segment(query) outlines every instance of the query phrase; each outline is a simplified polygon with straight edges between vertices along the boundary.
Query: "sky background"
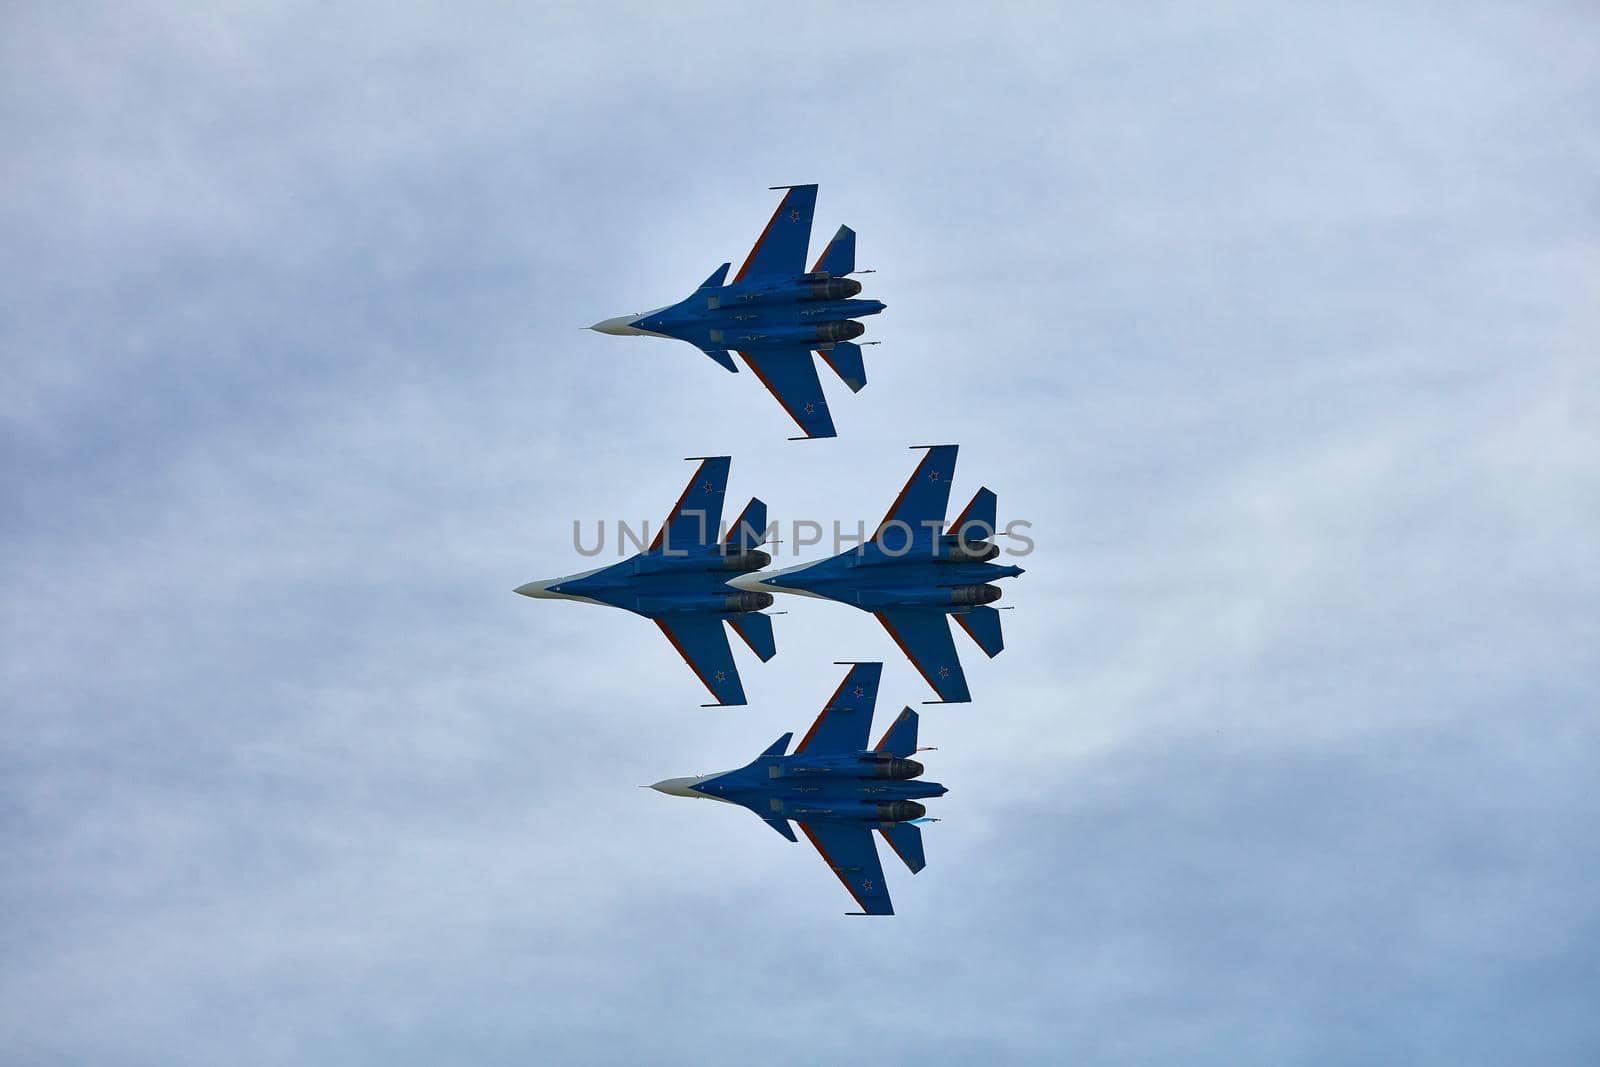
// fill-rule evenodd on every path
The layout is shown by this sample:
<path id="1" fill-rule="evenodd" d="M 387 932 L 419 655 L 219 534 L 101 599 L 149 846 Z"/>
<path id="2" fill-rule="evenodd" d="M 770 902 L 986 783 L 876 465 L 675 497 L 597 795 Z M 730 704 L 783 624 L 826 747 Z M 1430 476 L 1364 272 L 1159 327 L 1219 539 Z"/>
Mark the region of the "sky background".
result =
<path id="1" fill-rule="evenodd" d="M 1600 1063 L 1600 358 L 1600 44 L 1592 5 L 1144 6 L 804 5 L 731 4 L 603 7 L 7 4 L 0 22 L 0 1058 L 12 1064 L 871 1063 Z M 778 518 L 875 522 L 930 441 L 959 442 L 954 503 L 986 484 L 1037 539 L 1026 577 L 1005 583 L 1007 651 L 990 662 L 958 633 L 975 701 L 925 711 L 928 776 L 945 784 L 918 877 L 887 860 L 896 918 L 865 921 L 808 845 L 788 845 L 744 811 L 638 790 L 643 782 L 740 766 L 786 730 L 804 731 L 850 658 L 886 661 L 879 716 L 932 695 L 868 614 L 791 599 L 769 665 L 736 648 L 751 705 L 719 711 L 651 624 L 617 611 L 514 597 L 514 585 L 593 567 L 572 549 L 573 519 L 660 519 L 693 469 L 681 457 L 731 453 L 730 502 L 761 494 Z M 825 374 L 840 438 L 805 445 L 751 374 L 729 375 L 683 344 L 579 332 L 596 319 L 666 304 L 751 246 L 784 183 L 820 182 L 815 245 L 848 222 L 885 314 L 869 321 L 868 387 L 855 397 Z"/>

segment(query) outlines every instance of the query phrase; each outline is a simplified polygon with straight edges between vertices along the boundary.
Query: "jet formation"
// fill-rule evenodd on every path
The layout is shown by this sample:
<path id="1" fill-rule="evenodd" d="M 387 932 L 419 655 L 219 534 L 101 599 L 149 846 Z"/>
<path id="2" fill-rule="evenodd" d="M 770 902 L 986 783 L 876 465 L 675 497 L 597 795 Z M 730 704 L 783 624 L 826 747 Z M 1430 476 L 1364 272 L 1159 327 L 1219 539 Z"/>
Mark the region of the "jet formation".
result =
<path id="1" fill-rule="evenodd" d="M 946 523 L 958 445 L 928 445 L 915 470 L 869 538 L 831 557 L 772 571 L 766 503 L 753 497 L 729 529 L 722 524 L 730 457 L 697 457 L 699 466 L 648 547 L 616 564 L 516 587 L 520 595 L 617 607 L 652 620 L 714 698 L 710 708 L 745 705 L 746 696 L 724 623 L 765 663 L 778 651 L 769 610 L 779 593 L 836 601 L 873 614 L 939 698 L 926 704 L 966 703 L 972 698 L 947 616 L 991 658 L 1004 649 L 997 580 L 1022 575 L 1023 568 L 996 563 L 997 496 L 982 486 L 952 523 Z M 807 271 L 817 185 L 777 186 L 785 195 L 736 274 L 726 262 L 685 299 L 652 311 L 602 320 L 589 328 L 605 334 L 660 337 L 689 342 L 731 373 L 736 352 L 802 431 L 797 440 L 837 436 L 813 357 L 813 351 L 856 393 L 866 385 L 861 320 L 884 311 L 883 302 L 860 298 L 854 231 L 842 225 Z M 926 866 L 920 824 L 929 822 L 923 801 L 946 794 L 945 786 L 921 780 L 917 713 L 906 706 L 874 747 L 868 743 L 883 664 L 856 661 L 792 753 L 790 732 L 739 770 L 656 782 L 657 792 L 742 805 L 792 843 L 796 823 L 867 916 L 894 914 L 872 831 L 877 832 L 914 874 Z"/>
<path id="2" fill-rule="evenodd" d="M 905 707 L 876 744 L 868 747 L 882 663 L 855 663 L 793 752 L 786 754 L 793 733 L 785 733 L 750 764 L 736 770 L 707 775 L 666 779 L 649 787 L 671 795 L 711 799 L 745 807 L 791 842 L 798 841 L 788 823 L 793 819 L 862 910 L 859 915 L 893 915 L 893 908 L 872 833 L 875 829 L 914 875 L 926 866 L 919 823 L 927 821 L 923 800 L 946 794 L 944 785 L 919 780 L 925 766 L 911 757 L 917 752 L 918 714 Z"/>
<path id="3" fill-rule="evenodd" d="M 855 266 L 855 232 L 842 225 L 808 272 L 805 268 L 817 193 L 816 184 L 772 187 L 788 190 L 731 283 L 726 280 L 732 263 L 722 263 L 692 294 L 675 304 L 638 314 L 613 317 L 589 327 L 605 334 L 665 337 L 691 343 L 728 371 L 739 370 L 728 350 L 735 350 L 803 432 L 802 438 L 831 438 L 837 434 L 811 353 L 815 350 L 854 393 L 865 387 L 866 377 L 861 349 L 853 340 L 866 330 L 858 319 L 883 312 L 883 302 L 857 299 L 862 283 L 847 275 L 859 273 Z"/>

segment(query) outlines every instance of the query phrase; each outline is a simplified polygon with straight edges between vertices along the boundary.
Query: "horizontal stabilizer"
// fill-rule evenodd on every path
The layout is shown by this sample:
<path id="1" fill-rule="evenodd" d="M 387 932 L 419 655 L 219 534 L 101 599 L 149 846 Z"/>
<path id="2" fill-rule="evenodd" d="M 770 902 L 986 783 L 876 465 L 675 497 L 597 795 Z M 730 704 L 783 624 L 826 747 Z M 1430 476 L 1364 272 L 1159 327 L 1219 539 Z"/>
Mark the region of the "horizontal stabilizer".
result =
<path id="1" fill-rule="evenodd" d="M 742 552 L 753 550 L 766 541 L 767 509 L 763 501 L 752 497 L 743 510 L 730 527 L 724 542 L 729 548 Z"/>
<path id="2" fill-rule="evenodd" d="M 909 758 L 916 752 L 917 748 L 919 716 L 909 707 L 905 707 L 883 736 L 877 745 L 875 751 L 885 753 L 898 758 Z"/>
<path id="3" fill-rule="evenodd" d="M 812 270 L 813 273 L 824 272 L 834 277 L 842 277 L 855 271 L 855 232 L 847 226 L 841 225 L 820 256 Z"/>
<path id="4" fill-rule="evenodd" d="M 997 497 L 992 491 L 985 487 L 979 489 L 970 502 L 953 523 L 950 532 L 968 544 L 990 539 L 997 529 Z"/>
<path id="5" fill-rule="evenodd" d="M 866 385 L 866 378 L 862 351 L 856 343 L 846 341 L 837 343 L 830 350 L 819 350 L 819 354 L 828 365 L 853 392 L 858 392 Z"/>
<path id="6" fill-rule="evenodd" d="M 1000 614 L 995 608 L 980 605 L 963 612 L 956 613 L 952 616 L 989 658 L 994 658 L 1004 647 Z"/>
<path id="7" fill-rule="evenodd" d="M 699 289 L 719 288 L 723 286 L 727 275 L 731 267 L 731 263 L 724 263 L 702 283 Z"/>
<path id="8" fill-rule="evenodd" d="M 720 365 L 730 372 L 737 373 L 738 369 L 729 351 L 718 348 L 703 347 L 702 351 Z"/>
<path id="9" fill-rule="evenodd" d="M 890 847 L 913 874 L 920 872 L 926 865 L 923 842 L 919 827 L 909 822 L 902 822 L 879 828 L 880 832 Z"/>
<path id="10" fill-rule="evenodd" d="M 763 663 L 768 661 L 776 655 L 775 637 L 770 616 L 759 612 L 748 612 L 732 616 L 728 620 L 729 624 Z"/>

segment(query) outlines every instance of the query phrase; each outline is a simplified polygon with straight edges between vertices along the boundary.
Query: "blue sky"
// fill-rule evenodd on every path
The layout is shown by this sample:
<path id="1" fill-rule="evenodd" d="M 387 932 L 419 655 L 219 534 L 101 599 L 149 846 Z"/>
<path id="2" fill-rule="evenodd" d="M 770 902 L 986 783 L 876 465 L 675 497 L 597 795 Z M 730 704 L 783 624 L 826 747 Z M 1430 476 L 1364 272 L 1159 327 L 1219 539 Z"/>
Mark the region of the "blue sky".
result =
<path id="1" fill-rule="evenodd" d="M 13 1063 L 810 1063 L 869 1055 L 880 1063 L 1593 1063 L 1598 1055 L 1600 511 L 1596 36 L 1583 6 L 1378 5 L 1345 11 L 1171 4 L 1113 16 L 1097 7 L 827 6 L 772 11 L 731 4 L 507 10 L 499 7 L 13 6 L 0 18 L 0 470 L 0 704 L 0 1043 Z M 916 461 L 907 444 L 959 441 L 955 500 L 994 487 L 1002 517 L 1031 520 L 1039 547 L 1006 591 L 1008 650 L 992 662 L 963 647 L 975 701 L 924 715 L 930 775 L 945 784 L 922 875 L 887 870 L 898 916 L 865 923 L 808 846 L 786 844 L 745 813 L 638 790 L 639 783 L 740 765 L 786 730 L 803 730 L 837 680 L 835 659 L 885 659 L 880 715 L 928 694 L 869 616 L 802 600 L 777 619 L 778 658 L 742 661 L 749 708 L 716 711 L 653 627 L 617 612 L 516 598 L 514 585 L 591 566 L 571 548 L 573 518 L 659 518 L 701 454 L 732 454 L 731 498 L 760 494 L 780 517 L 875 521 Z M 840 438 L 800 445 L 750 374 L 728 375 L 683 345 L 581 332 L 599 318 L 667 303 L 750 246 L 783 182 L 820 182 L 817 236 L 853 225 L 879 315 L 863 393 L 827 381 Z"/>

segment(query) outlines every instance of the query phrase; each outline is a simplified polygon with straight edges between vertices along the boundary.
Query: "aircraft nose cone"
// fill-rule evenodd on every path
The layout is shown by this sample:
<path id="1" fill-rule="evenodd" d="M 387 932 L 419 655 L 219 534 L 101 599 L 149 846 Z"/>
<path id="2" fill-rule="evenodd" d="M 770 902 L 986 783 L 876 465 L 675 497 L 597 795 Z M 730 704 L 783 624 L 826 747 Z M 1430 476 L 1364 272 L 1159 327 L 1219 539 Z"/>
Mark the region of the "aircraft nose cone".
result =
<path id="1" fill-rule="evenodd" d="M 749 572 L 738 576 L 729 580 L 728 584 L 733 587 L 744 591 L 760 593 L 769 591 L 761 576 L 758 572 Z"/>
<path id="2" fill-rule="evenodd" d="M 551 599 L 562 599 L 561 594 L 551 590 L 559 580 L 553 579 L 551 580 L 530 582 L 518 587 L 513 591 L 518 594 L 534 598 Z"/>
<path id="3" fill-rule="evenodd" d="M 653 784 L 649 787 L 663 793 L 677 796 L 698 797 L 704 795 L 695 791 L 692 786 L 703 779 L 696 777 L 680 777 L 666 779 Z"/>
<path id="4" fill-rule="evenodd" d="M 619 316 L 602 320 L 593 325 L 588 329 L 610 335 L 635 335 L 644 333 L 633 325 L 638 316 Z"/>

